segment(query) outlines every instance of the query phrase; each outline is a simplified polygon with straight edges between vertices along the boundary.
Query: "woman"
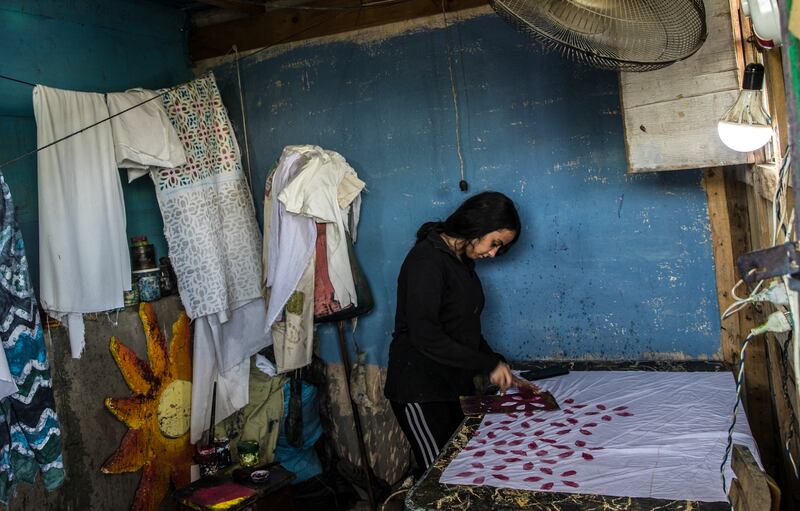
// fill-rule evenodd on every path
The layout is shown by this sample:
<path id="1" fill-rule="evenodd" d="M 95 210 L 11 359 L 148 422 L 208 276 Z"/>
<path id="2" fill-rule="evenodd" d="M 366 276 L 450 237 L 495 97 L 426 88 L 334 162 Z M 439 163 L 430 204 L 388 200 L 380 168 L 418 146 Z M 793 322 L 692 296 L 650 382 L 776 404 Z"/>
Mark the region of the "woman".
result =
<path id="1" fill-rule="evenodd" d="M 496 192 L 483 192 L 468 199 L 443 222 L 430 222 L 423 224 L 417 233 L 417 241 L 403 263 L 398 280 L 395 326 L 390 351 L 385 394 L 404 433 L 412 447 L 418 466 L 417 477 L 431 464 L 463 419 L 458 397 L 474 393 L 473 376 L 488 373 L 490 381 L 504 391 L 511 385 L 514 378 L 504 358 L 493 351 L 482 335 L 480 317 L 484 304 L 484 296 L 479 278 L 474 269 L 474 261 L 504 254 L 518 239 L 521 227 L 519 217 L 513 202 L 503 194 Z"/>

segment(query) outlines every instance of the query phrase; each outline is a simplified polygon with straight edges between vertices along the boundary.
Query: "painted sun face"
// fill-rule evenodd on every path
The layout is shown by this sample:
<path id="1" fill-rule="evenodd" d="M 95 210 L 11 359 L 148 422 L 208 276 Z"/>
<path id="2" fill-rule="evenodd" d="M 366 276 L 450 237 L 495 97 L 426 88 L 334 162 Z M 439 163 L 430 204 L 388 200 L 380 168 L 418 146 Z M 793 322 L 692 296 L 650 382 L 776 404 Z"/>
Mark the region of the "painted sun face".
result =
<path id="1" fill-rule="evenodd" d="M 124 398 L 106 398 L 105 405 L 116 417 L 130 428 L 115 453 L 104 463 L 101 470 L 108 474 L 132 472 L 142 469 L 142 477 L 131 509 L 155 510 L 169 491 L 171 481 L 176 488 L 189 484 L 193 450 L 189 440 L 192 371 L 189 320 L 183 312 L 173 325 L 169 351 L 164 337 L 159 328 L 157 318 L 150 303 L 141 303 L 139 313 L 147 340 L 148 363 L 138 358 L 132 350 L 112 336 L 110 350 L 126 382 L 135 395 Z"/>
<path id="2" fill-rule="evenodd" d="M 494 258 L 501 247 L 512 242 L 515 235 L 514 231 L 507 229 L 502 229 L 490 232 L 483 236 L 472 241 L 465 246 L 465 256 L 473 260 L 477 259 Z"/>

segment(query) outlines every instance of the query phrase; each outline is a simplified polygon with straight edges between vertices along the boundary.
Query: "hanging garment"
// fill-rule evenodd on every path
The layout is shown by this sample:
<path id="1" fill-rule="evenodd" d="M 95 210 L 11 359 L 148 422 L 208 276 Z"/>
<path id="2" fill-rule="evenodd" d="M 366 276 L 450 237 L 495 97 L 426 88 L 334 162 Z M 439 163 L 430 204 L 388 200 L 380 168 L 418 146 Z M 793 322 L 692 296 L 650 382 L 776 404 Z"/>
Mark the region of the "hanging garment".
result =
<path id="1" fill-rule="evenodd" d="M 283 151 L 275 170 L 268 181 L 265 189 L 263 266 L 264 270 L 264 295 L 268 302 L 267 316 L 275 351 L 277 370 L 282 373 L 308 365 L 311 361 L 313 350 L 314 267 L 314 246 L 316 239 L 316 229 L 312 219 L 287 213 L 283 204 L 273 199 L 301 170 L 318 149 L 313 146 L 288 146 Z"/>
<path id="2" fill-rule="evenodd" d="M 311 363 L 313 352 L 314 318 L 315 272 L 315 261 L 312 257 L 296 288 L 285 305 L 283 317 L 279 320 L 274 322 L 271 327 L 271 334 L 275 350 L 276 365 L 280 373 L 302 368 Z"/>
<path id="3" fill-rule="evenodd" d="M 219 422 L 243 407 L 250 401 L 249 388 L 247 383 L 250 372 L 250 356 L 266 346 L 270 340 L 265 334 L 266 314 L 263 300 L 258 298 L 232 311 L 225 323 L 221 322 L 219 315 L 210 315 L 199 318 L 194 322 L 192 403 L 190 440 L 195 444 L 209 426 L 210 422 L 213 382 L 217 380 L 217 390 L 215 416 L 215 422 Z"/>
<path id="4" fill-rule="evenodd" d="M 192 400 L 191 441 L 196 442 L 208 426 L 213 381 L 218 381 L 216 421 L 220 421 L 248 402 L 249 357 L 270 343 L 260 283 L 261 275 L 259 250 L 261 241 L 249 188 L 241 167 L 239 149 L 213 76 L 208 75 L 167 92 L 162 97 L 162 103 L 186 153 L 187 164 L 176 168 L 151 168 L 150 175 L 154 182 L 171 259 L 178 281 L 181 300 L 188 315 L 195 321 Z"/>
<path id="5" fill-rule="evenodd" d="M 129 181 L 146 174 L 150 166 L 172 168 L 186 164 L 186 155 L 182 144 L 168 118 L 160 99 L 154 91 L 139 89 L 132 89 L 122 93 L 108 93 L 106 97 L 110 114 L 113 115 L 125 112 L 111 119 L 117 167 L 135 169 L 129 172 Z"/>
<path id="6" fill-rule="evenodd" d="M 260 254 L 261 238 L 248 185 L 241 167 L 239 149 L 213 75 L 194 80 L 162 96 L 163 105 L 186 151 L 187 165 L 166 169 L 151 169 L 150 175 L 154 182 L 172 263 L 178 279 L 181 299 L 188 315 L 193 319 L 212 314 L 222 314 L 222 323 L 230 311 L 260 296 Z"/>
<path id="7" fill-rule="evenodd" d="M 287 302 L 296 289 L 313 256 L 316 237 L 316 228 L 313 219 L 287 213 L 283 203 L 275 199 L 283 190 L 305 167 L 309 160 L 315 157 L 322 150 L 313 146 L 287 146 L 282 153 L 277 166 L 265 191 L 264 216 L 264 243 L 263 252 L 265 296 L 268 296 L 268 323 L 271 325 L 278 320 Z"/>
<path id="8" fill-rule="evenodd" d="M 342 208 L 349 206 L 357 194 L 354 190 L 363 190 L 364 183 L 358 179 L 355 172 L 341 155 L 333 151 L 325 151 L 319 149 L 302 170 L 277 196 L 288 212 L 313 218 L 318 222 L 326 223 L 327 251 L 329 266 L 329 273 L 335 292 L 335 298 L 343 306 L 349 304 L 358 305 L 356 291 L 350 264 L 345 235 L 346 228 Z M 339 188 L 344 179 L 348 179 L 340 197 Z"/>
<path id="9" fill-rule="evenodd" d="M 316 261 L 314 295 L 314 316 L 319 317 L 328 316 L 341 310 L 341 305 L 335 300 L 335 292 L 329 276 L 328 267 L 328 261 L 326 247 L 326 224 L 317 222 Z"/>
<path id="10" fill-rule="evenodd" d="M 122 190 L 115 159 L 112 133 L 109 123 L 103 123 L 38 153 L 38 189 L 40 257 L 40 294 L 43 308 L 53 317 L 66 321 L 69 330 L 72 356 L 79 359 L 84 345 L 82 313 L 105 311 L 123 307 L 123 292 L 131 289 L 131 271 L 126 236 L 126 221 Z M 38 85 L 33 90 L 33 103 L 37 126 L 37 145 L 41 147 L 108 117 L 109 111 L 102 95 L 61 90 Z"/>
<path id="11" fill-rule="evenodd" d="M 280 424 L 284 409 L 284 385 L 287 380 L 284 376 L 271 377 L 261 371 L 254 362 L 250 368 L 249 379 L 249 391 L 251 398 L 250 402 L 238 412 L 216 427 L 217 435 L 229 437 L 231 444 L 231 449 L 235 451 L 240 441 L 257 441 L 259 445 L 260 463 L 269 463 L 273 461 L 280 428 Z"/>
<path id="12" fill-rule="evenodd" d="M 0 265 L 4 270 L 0 275 L 0 338 L 9 369 L 18 391 L 0 400 L 0 502 L 6 504 L 16 481 L 34 483 L 39 472 L 47 490 L 53 490 L 63 483 L 65 474 L 62 460 L 61 427 L 55 410 L 51 378 L 37 304 L 29 277 L 22 235 L 16 223 L 12 198 L 4 177 L 0 173 L 0 189 L 2 196 L 0 215 L 2 226 L 0 233 Z"/>
<path id="13" fill-rule="evenodd" d="M 440 481 L 445 484 L 484 485 L 503 488 L 673 500 L 726 501 L 720 478 L 720 468 L 736 395 L 735 382 L 730 372 L 694 372 L 578 371 L 563 376 L 537 381 L 538 385 L 554 394 L 561 406 L 561 410 L 486 415 L 476 434 L 443 472 Z M 740 407 L 733 433 L 734 443 L 745 444 L 758 459 L 758 453 L 744 413 Z M 725 469 L 728 482 L 733 476 L 729 459 Z"/>

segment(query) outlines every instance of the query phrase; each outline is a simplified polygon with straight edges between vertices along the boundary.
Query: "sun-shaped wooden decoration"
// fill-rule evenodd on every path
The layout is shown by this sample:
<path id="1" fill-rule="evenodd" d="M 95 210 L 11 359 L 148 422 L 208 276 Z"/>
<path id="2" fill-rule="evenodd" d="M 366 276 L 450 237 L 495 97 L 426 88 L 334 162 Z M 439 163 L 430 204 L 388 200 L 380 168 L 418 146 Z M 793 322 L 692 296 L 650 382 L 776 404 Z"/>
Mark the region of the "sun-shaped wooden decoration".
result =
<path id="1" fill-rule="evenodd" d="M 189 440 L 192 373 L 189 319 L 183 311 L 173 325 L 169 350 L 150 303 L 141 303 L 139 313 L 146 336 L 149 365 L 115 337 L 111 337 L 110 350 L 127 384 L 135 395 L 124 398 L 106 398 L 105 405 L 116 417 L 130 428 L 115 453 L 104 463 L 101 470 L 108 474 L 132 472 L 142 469 L 142 475 L 132 506 L 133 511 L 148 511 L 156 509 L 169 490 L 171 480 L 176 489 L 189 484 L 193 450 Z"/>

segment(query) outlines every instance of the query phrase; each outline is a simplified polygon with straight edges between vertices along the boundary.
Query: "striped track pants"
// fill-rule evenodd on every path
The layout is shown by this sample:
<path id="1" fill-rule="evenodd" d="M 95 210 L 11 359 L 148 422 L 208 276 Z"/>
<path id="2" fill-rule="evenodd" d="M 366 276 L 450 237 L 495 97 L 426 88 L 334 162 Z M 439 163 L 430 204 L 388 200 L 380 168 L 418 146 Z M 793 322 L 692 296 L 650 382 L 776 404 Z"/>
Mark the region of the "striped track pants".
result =
<path id="1" fill-rule="evenodd" d="M 391 405 L 395 416 L 400 426 L 411 446 L 417 463 L 415 474 L 418 478 L 434 461 L 441 450 L 455 432 L 464 417 L 458 402 L 399 403 L 392 401 Z"/>

